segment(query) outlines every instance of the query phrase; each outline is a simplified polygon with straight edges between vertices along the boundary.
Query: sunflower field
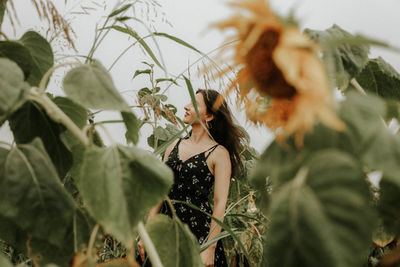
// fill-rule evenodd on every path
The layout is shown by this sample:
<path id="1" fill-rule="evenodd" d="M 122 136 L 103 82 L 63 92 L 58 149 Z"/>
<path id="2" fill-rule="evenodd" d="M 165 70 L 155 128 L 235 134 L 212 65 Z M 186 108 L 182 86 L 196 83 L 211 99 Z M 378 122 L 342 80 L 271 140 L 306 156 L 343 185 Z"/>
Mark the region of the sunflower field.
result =
<path id="1" fill-rule="evenodd" d="M 399 52 L 398 48 L 377 40 L 349 33 L 336 24 L 325 30 L 302 29 L 292 17 L 278 16 L 266 0 L 235 0 L 228 3 L 236 15 L 220 19 L 212 27 L 231 34 L 217 56 L 213 58 L 185 41 L 167 33 L 150 30 L 145 33 L 135 31 L 131 23 L 146 25 L 146 21 L 128 12 L 144 1 L 119 1 L 102 22 L 96 26 L 94 42 L 86 55 L 57 57 L 54 51 L 58 49 L 56 40 L 61 40 L 77 55 L 73 30 L 51 0 L 31 0 L 33 14 L 49 25 L 46 32 L 29 30 L 16 39 L 10 39 L 1 23 L 7 18 L 14 30 L 24 18 L 19 16 L 13 0 L 0 0 L 0 127 L 9 127 L 13 141 L 0 141 L 0 267 L 18 266 L 73 267 L 95 266 L 114 267 L 137 266 L 137 240 L 142 239 L 152 266 L 202 266 L 199 253 L 222 238 L 229 266 L 278 267 L 307 266 L 311 267 L 400 266 L 400 137 L 398 127 L 400 116 L 400 74 L 382 58 L 369 58 L 370 47 L 375 46 Z M 200 245 L 187 226 L 176 217 L 157 216 L 145 225 L 147 213 L 155 205 L 166 198 L 173 181 L 173 172 L 160 160 L 166 148 L 190 129 L 176 116 L 177 108 L 171 103 L 167 93 L 171 86 L 182 86 L 187 90 L 195 107 L 194 90 L 188 71 L 176 76 L 169 75 L 162 59 L 149 42 L 164 39 L 196 53 L 206 62 L 200 72 L 221 79 L 231 74 L 235 76 L 217 90 L 227 97 L 233 96 L 249 122 L 270 129 L 276 138 L 260 155 L 250 144 L 250 136 L 243 142 L 241 155 L 245 168 L 241 174 L 232 178 L 228 202 L 223 222 L 214 218 L 223 230 L 214 240 Z M 109 70 L 135 44 L 148 58 L 130 76 L 134 79 L 143 79 L 148 86 L 134 89 L 134 100 L 130 103 L 117 87 Z M 130 38 L 133 45 L 119 55 L 111 66 L 105 66 L 95 53 L 109 33 L 117 33 Z M 118 124 L 124 125 L 125 144 L 115 142 L 108 129 Z M 146 139 L 149 149 L 139 148 L 138 143 L 143 136 L 145 126 L 152 130 Z M 117 118 L 102 121 L 97 119 L 102 111 L 113 111 Z M 58 85 L 50 82 L 60 69 L 65 70 Z"/>

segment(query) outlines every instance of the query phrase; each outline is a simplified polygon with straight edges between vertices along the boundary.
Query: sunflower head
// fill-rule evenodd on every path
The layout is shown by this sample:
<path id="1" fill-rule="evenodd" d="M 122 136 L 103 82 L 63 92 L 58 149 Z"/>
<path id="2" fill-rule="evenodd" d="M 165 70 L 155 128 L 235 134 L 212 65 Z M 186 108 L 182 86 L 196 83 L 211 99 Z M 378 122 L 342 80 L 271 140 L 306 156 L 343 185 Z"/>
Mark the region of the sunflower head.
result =
<path id="1" fill-rule="evenodd" d="M 254 122 L 259 122 L 264 124 L 276 133 L 278 140 L 283 140 L 286 136 L 295 135 L 298 146 L 302 144 L 304 134 L 312 129 L 317 120 L 337 130 L 342 130 L 344 126 L 343 122 L 338 119 L 333 110 L 334 101 L 332 93 L 324 66 L 318 56 L 319 46 L 301 32 L 296 26 L 285 26 L 271 10 L 266 0 L 238 0 L 229 5 L 239 9 L 239 13 L 229 19 L 216 24 L 221 29 L 232 28 L 236 29 L 236 35 L 229 38 L 237 41 L 234 50 L 234 55 L 231 64 L 240 70 L 236 78 L 229 88 L 228 92 L 235 87 L 240 101 L 245 103 L 247 117 Z M 269 98 L 269 107 L 262 109 L 256 107 L 260 103 L 266 103 L 259 98 Z"/>

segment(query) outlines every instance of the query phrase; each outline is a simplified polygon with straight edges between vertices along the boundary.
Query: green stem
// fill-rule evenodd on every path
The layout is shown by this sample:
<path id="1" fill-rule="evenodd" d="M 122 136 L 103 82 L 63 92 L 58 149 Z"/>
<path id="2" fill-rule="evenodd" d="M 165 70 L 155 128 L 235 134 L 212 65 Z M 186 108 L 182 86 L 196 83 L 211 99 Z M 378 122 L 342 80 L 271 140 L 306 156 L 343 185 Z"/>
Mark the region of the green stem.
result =
<path id="1" fill-rule="evenodd" d="M 114 61 L 108 69 L 108 71 L 110 71 L 123 55 L 131 48 L 139 42 L 137 41 L 127 47 Z M 146 38 L 150 37 L 152 35 L 148 35 L 146 36 L 141 38 L 143 41 Z"/>
<path id="2" fill-rule="evenodd" d="M 92 249 L 93 249 L 96 237 L 98 231 L 100 226 L 99 224 L 96 224 L 93 229 L 91 234 L 88 246 L 87 257 L 88 255 L 88 262 L 89 266 L 94 265 L 94 260 L 92 254 Z"/>
<path id="3" fill-rule="evenodd" d="M 9 40 L 9 39 L 5 33 L 1 31 L 0 32 L 0 36 L 2 36 L 6 39 L 4 40 Z"/>
<path id="4" fill-rule="evenodd" d="M 58 107 L 46 94 L 38 92 L 36 87 L 32 87 L 31 89 L 29 98 L 34 101 L 38 103 L 45 109 L 47 114 L 56 122 L 63 124 L 67 129 L 71 131 L 72 134 L 78 138 L 78 139 L 83 145 L 88 146 L 90 143 L 88 138 L 78 126 Z"/>
<path id="5" fill-rule="evenodd" d="M 154 102 L 152 107 L 153 111 L 154 125 L 153 129 L 154 135 L 154 150 L 156 150 L 158 146 L 158 138 L 155 133 L 155 131 L 157 128 L 158 120 L 157 115 L 155 111 L 155 107 L 159 104 L 156 102 Z M 151 68 L 150 79 L 152 87 L 152 96 L 154 100 L 155 92 L 154 75 L 154 71 L 152 66 Z"/>
<path id="6" fill-rule="evenodd" d="M 155 247 L 150 238 L 145 228 L 143 223 L 140 221 L 138 225 L 138 230 L 140 237 L 143 242 L 150 259 L 153 266 L 158 267 L 163 267 L 163 264 L 162 264 Z"/>
<path id="7" fill-rule="evenodd" d="M 122 120 L 106 120 L 104 121 L 94 122 L 93 125 L 103 124 L 112 123 L 124 123 L 124 121 Z"/>
<path id="8" fill-rule="evenodd" d="M 226 216 L 235 206 L 239 205 L 239 203 L 246 199 L 250 196 L 250 193 L 248 194 L 242 198 L 238 200 L 238 201 L 234 203 L 229 207 L 226 210 L 224 216 Z"/>
<path id="9" fill-rule="evenodd" d="M 112 136 L 105 126 L 102 124 L 96 124 L 101 127 L 104 132 L 107 136 L 112 146 L 115 146 L 116 144 L 116 143 Z"/>
<path id="10" fill-rule="evenodd" d="M 168 197 L 167 196 L 166 200 L 171 210 L 171 212 L 174 218 L 177 218 L 176 212 L 174 207 L 172 203 L 170 198 Z"/>
<path id="11" fill-rule="evenodd" d="M 74 244 L 74 251 L 75 253 L 78 252 L 77 238 L 77 234 L 76 219 L 76 212 L 73 217 L 73 228 Z"/>

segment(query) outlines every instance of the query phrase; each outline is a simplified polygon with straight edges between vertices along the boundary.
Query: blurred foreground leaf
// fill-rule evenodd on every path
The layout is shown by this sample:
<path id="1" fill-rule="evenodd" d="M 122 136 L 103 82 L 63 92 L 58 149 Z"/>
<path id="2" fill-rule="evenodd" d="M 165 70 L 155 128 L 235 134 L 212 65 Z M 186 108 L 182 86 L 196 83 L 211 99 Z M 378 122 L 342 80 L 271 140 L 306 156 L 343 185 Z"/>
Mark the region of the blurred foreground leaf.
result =
<path id="1" fill-rule="evenodd" d="M 146 151 L 133 147 L 114 146 L 106 148 L 89 147 L 85 152 L 82 166 L 78 183 L 78 187 L 81 193 L 84 202 L 92 216 L 104 227 L 104 229 L 126 245 L 133 241 L 134 237 L 134 229 L 149 209 L 158 203 L 164 198 L 173 182 L 173 178 L 172 171 L 157 158 Z"/>
<path id="2" fill-rule="evenodd" d="M 21 70 L 16 63 L 8 59 L 4 58 L 0 58 L 0 115 L 0 119 L 4 118 L 10 113 L 20 107 L 27 99 L 28 94 L 29 90 L 29 85 L 24 82 L 24 75 Z"/>
<path id="3" fill-rule="evenodd" d="M 321 31 L 306 29 L 305 33 L 322 45 L 323 49 L 324 49 L 323 58 L 328 70 L 328 74 L 333 82 L 335 80 L 335 85 L 340 88 L 346 88 L 350 80 L 358 74 L 364 67 L 368 61 L 369 45 L 367 45 L 364 38 L 359 37 L 359 43 L 354 40 L 358 37 L 355 37 L 335 24 L 331 28 Z M 351 42 L 352 43 L 346 42 L 346 39 Z"/>
<path id="4" fill-rule="evenodd" d="M 268 211 L 268 215 L 271 221 L 268 227 L 266 243 L 266 254 L 268 261 L 268 266 L 349 266 L 361 266 L 368 253 L 369 243 L 373 227 L 372 220 L 373 213 L 369 204 L 369 193 L 360 165 L 347 154 L 333 149 L 316 152 L 306 161 L 293 179 L 274 189 L 272 194 L 271 201 Z"/>
<path id="5" fill-rule="evenodd" d="M 178 219 L 172 219 L 165 215 L 157 215 L 149 222 L 146 228 L 161 260 L 165 267 L 176 267 L 180 266 L 183 267 L 190 266 L 197 267 L 203 266 L 200 257 L 200 248 L 197 240 L 187 225 L 183 223 Z"/>

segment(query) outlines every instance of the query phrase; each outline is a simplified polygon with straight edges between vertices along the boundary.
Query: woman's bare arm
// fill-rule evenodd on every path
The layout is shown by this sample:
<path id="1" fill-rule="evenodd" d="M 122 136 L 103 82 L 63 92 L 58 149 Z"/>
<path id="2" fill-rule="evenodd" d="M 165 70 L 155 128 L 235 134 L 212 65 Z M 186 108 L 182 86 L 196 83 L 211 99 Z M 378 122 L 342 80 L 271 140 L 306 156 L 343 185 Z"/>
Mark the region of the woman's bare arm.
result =
<path id="1" fill-rule="evenodd" d="M 214 204 L 213 217 L 217 218 L 218 220 L 223 221 L 223 217 L 225 212 L 226 205 L 228 197 L 229 189 L 231 174 L 231 163 L 229 153 L 224 147 L 220 146 L 215 150 L 213 157 L 215 161 L 214 174 L 215 179 L 214 186 Z M 210 228 L 210 232 L 208 240 L 210 240 L 217 236 L 221 231 L 221 227 L 212 219 Z M 216 243 L 212 244 L 212 248 L 216 248 Z"/>

